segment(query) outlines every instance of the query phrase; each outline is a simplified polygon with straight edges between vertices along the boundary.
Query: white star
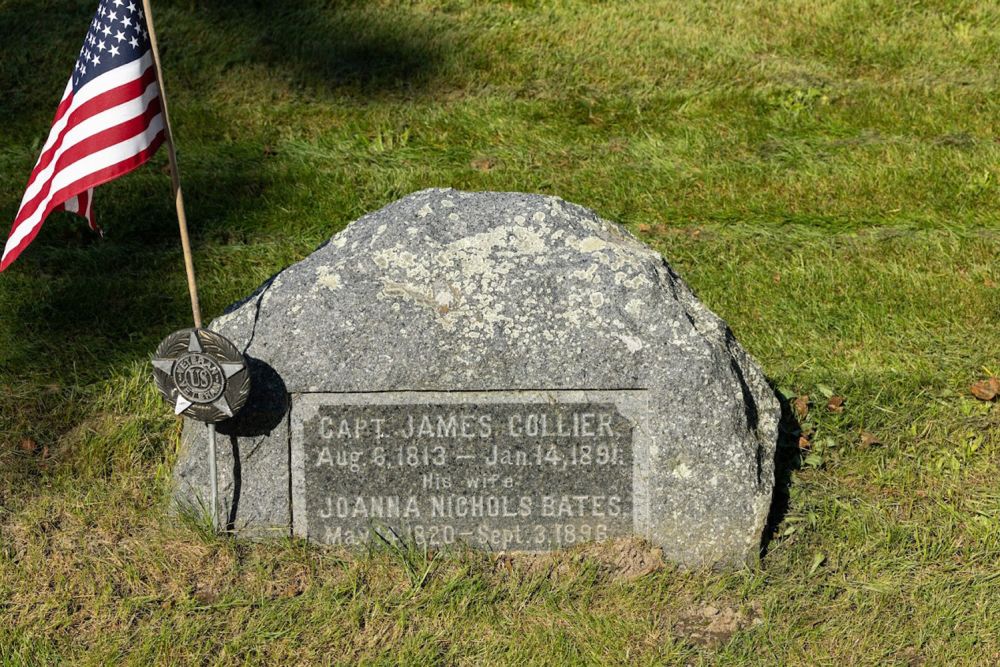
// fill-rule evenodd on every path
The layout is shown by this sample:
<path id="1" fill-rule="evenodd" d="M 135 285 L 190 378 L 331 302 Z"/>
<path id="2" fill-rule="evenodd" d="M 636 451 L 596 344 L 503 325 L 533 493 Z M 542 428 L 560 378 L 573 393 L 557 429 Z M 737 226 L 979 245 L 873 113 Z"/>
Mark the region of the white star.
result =
<path id="1" fill-rule="evenodd" d="M 126 16 L 122 18 L 122 24 L 126 27 L 130 27 L 132 24 L 132 19 Z"/>
<path id="2" fill-rule="evenodd" d="M 114 21 L 117 20 L 117 16 L 115 12 L 110 12 L 108 16 L 109 23 Z"/>
<path id="3" fill-rule="evenodd" d="M 143 19 L 144 17 L 144 13 L 142 9 L 138 10 L 138 15 L 140 19 Z"/>
<path id="4" fill-rule="evenodd" d="M 95 66 L 100 64 L 100 60 L 98 56 L 94 55 L 92 59 L 92 64 L 95 65 Z"/>
<path id="5" fill-rule="evenodd" d="M 119 43 L 125 39 L 125 35 L 122 31 L 118 31 L 116 35 L 115 34 L 115 38 Z"/>
<path id="6" fill-rule="evenodd" d="M 81 65 L 81 75 L 85 75 L 86 73 L 86 69 L 85 67 Z"/>
<path id="7" fill-rule="evenodd" d="M 129 12 L 134 12 L 136 8 L 135 4 L 133 2 L 129 2 L 127 8 Z"/>
<path id="8" fill-rule="evenodd" d="M 117 47 L 118 46 L 112 46 L 109 51 L 112 56 L 117 56 L 119 55 L 119 51 Z"/>
<path id="9" fill-rule="evenodd" d="M 106 36 L 110 35 L 111 31 L 109 26 L 105 25 L 101 31 L 105 36 Z"/>
<path id="10" fill-rule="evenodd" d="M 136 48 L 138 47 L 138 43 L 137 39 L 133 36 L 129 41 L 130 46 L 134 47 L 132 48 Z"/>
<path id="11" fill-rule="evenodd" d="M 105 42 L 102 40 L 98 42 L 97 47 L 98 50 L 103 52 L 106 48 Z"/>
<path id="12" fill-rule="evenodd" d="M 123 6 L 121 5 L 123 4 L 122 0 L 114 0 L 113 4 L 117 7 Z"/>

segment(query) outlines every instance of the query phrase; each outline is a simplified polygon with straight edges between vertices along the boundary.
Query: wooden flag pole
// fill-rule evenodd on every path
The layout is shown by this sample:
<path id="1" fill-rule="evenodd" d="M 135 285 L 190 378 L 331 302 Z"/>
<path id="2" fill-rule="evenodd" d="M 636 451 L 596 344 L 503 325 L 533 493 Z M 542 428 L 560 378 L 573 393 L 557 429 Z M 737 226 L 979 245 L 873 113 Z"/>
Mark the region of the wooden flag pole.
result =
<path id="1" fill-rule="evenodd" d="M 151 49 L 159 87 L 160 100 L 165 124 L 165 137 L 168 154 L 177 215 L 193 318 L 195 327 L 200 329 L 202 325 L 200 307 L 183 197 L 171 124 L 169 116 L 156 34 L 154 28 L 150 0 L 142 0 L 150 39 Z"/>
<path id="2" fill-rule="evenodd" d="M 200 307 L 181 184 L 172 129 L 169 116 L 157 39 L 149 0 L 143 0 L 143 4 L 157 79 L 165 127 L 165 137 L 168 154 L 177 215 L 193 318 L 196 330 L 202 328 Z M 208 427 L 211 522 L 214 529 L 217 533 L 219 529 L 218 506 L 218 480 L 217 471 L 215 425 L 209 422 Z"/>

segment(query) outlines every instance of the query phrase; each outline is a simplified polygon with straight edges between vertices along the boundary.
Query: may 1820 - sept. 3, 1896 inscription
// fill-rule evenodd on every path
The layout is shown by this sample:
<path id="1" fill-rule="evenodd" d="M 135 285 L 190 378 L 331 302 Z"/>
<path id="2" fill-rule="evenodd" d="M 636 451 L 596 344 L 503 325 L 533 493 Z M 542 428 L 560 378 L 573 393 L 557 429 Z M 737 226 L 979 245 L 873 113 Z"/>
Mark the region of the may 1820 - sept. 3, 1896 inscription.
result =
<path id="1" fill-rule="evenodd" d="M 634 534 L 634 442 L 641 411 L 641 391 L 609 392 L 552 391 L 548 392 L 400 392 L 369 394 L 306 394 L 292 401 L 293 522 L 296 534 L 331 544 L 357 545 L 371 539 L 373 529 L 436 548 L 463 543 L 498 550 L 543 551 L 585 542 Z"/>

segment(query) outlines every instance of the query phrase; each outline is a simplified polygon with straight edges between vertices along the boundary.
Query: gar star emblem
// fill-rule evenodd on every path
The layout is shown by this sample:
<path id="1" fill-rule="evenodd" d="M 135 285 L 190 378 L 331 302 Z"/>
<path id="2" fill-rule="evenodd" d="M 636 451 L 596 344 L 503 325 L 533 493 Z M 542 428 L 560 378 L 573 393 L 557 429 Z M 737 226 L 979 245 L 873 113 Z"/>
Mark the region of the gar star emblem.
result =
<path id="1" fill-rule="evenodd" d="M 217 333 L 203 329 L 186 329 L 170 335 L 161 343 L 152 359 L 156 383 L 165 400 L 171 403 L 175 412 L 202 421 L 213 423 L 233 416 L 245 404 L 249 391 L 249 375 L 245 358 L 229 341 Z"/>

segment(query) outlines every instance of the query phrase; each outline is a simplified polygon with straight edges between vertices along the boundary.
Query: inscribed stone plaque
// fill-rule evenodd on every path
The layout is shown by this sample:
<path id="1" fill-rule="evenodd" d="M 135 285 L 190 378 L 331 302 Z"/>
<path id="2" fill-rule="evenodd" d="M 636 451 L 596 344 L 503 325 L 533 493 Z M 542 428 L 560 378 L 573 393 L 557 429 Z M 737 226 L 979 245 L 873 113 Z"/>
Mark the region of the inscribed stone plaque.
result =
<path id="1" fill-rule="evenodd" d="M 394 392 L 371 394 L 311 394 L 293 399 L 292 420 L 293 513 L 296 534 L 330 544 L 357 545 L 373 537 L 373 530 L 434 548 L 460 544 L 497 550 L 539 551 L 634 534 L 637 511 L 633 483 L 636 460 L 635 438 L 640 437 L 642 392 Z"/>

